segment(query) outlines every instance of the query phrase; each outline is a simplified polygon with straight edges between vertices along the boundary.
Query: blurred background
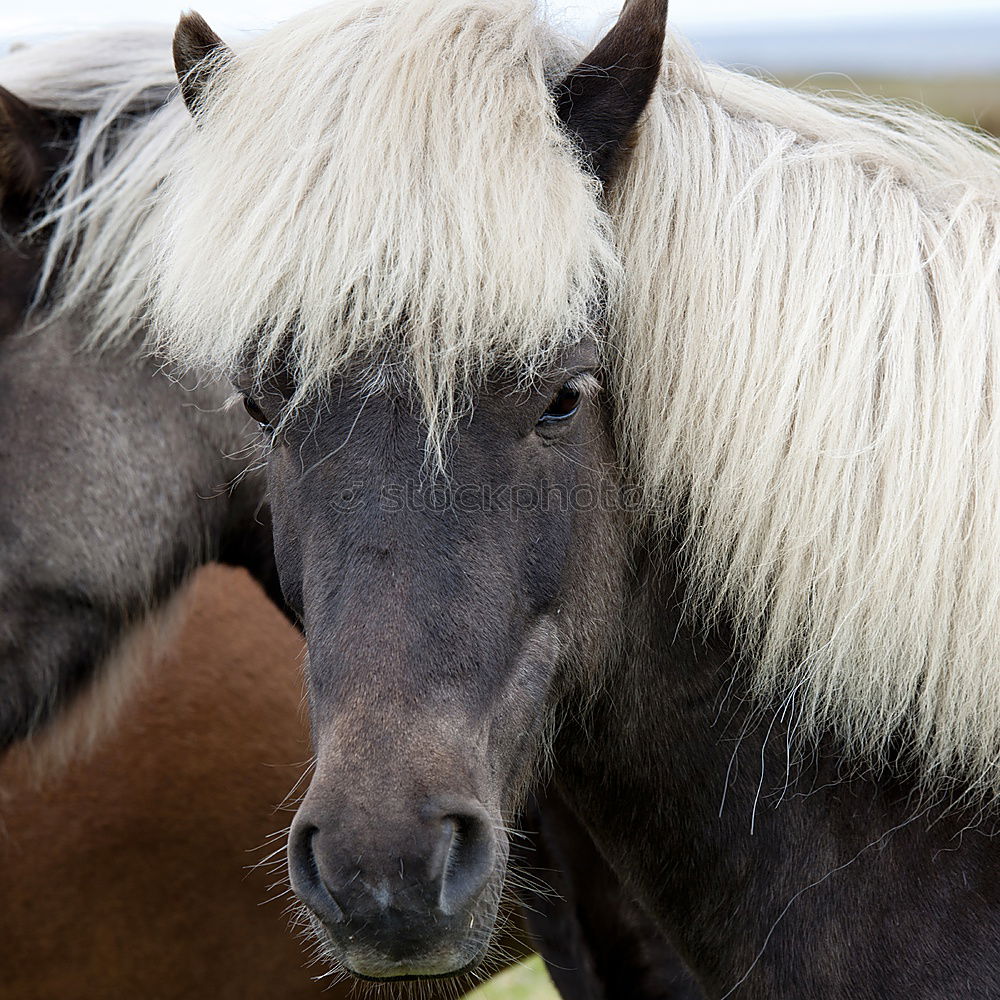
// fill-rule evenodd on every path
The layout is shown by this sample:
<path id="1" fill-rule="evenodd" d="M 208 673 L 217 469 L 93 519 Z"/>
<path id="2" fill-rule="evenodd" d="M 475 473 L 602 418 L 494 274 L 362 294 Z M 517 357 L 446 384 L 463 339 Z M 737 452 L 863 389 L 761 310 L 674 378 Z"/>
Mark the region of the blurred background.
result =
<path id="1" fill-rule="evenodd" d="M 862 91 L 928 107 L 1000 135 L 1000 0 L 756 0 L 671 0 L 671 20 L 675 28 L 689 38 L 705 59 L 776 78 L 788 85 L 830 91 Z M 147 22 L 174 23 L 182 6 L 194 6 L 221 32 L 263 28 L 315 4 L 315 0 L 160 0 L 96 0 L 84 7 L 76 0 L 34 0 L 30 5 L 6 0 L 0 7 L 0 51 L 54 34 L 105 24 Z M 479 1000 L 557 1000 L 537 959 L 526 966 L 510 971 L 480 991 Z M 551 17 L 586 37 L 596 34 L 616 16 L 618 6 L 601 3 L 545 4 Z"/>

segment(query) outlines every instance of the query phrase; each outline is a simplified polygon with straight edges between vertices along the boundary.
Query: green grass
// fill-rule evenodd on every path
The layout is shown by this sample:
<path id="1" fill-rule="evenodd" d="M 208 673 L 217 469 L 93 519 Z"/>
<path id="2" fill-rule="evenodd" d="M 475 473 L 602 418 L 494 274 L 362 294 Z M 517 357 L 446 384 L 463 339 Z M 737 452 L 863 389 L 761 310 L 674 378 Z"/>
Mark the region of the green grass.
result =
<path id="1" fill-rule="evenodd" d="M 558 1000 L 558 995 L 555 991 L 540 959 L 536 956 L 522 964 L 514 967 L 495 977 L 488 983 L 470 995 L 466 1000 Z"/>

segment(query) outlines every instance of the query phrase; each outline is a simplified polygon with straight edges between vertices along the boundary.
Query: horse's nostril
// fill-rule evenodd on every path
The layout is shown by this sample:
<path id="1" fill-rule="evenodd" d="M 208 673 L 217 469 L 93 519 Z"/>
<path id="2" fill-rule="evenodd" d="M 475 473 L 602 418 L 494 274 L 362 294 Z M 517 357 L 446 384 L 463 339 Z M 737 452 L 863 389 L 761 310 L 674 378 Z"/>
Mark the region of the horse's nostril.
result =
<path id="1" fill-rule="evenodd" d="M 467 811 L 449 814 L 443 817 L 443 836 L 448 843 L 439 896 L 439 907 L 446 914 L 452 915 L 465 909 L 480 893 L 493 871 L 495 860 L 495 838 L 487 812 L 477 805 Z"/>
<path id="2" fill-rule="evenodd" d="M 289 842 L 289 871 L 293 891 L 315 914 L 328 923 L 342 923 L 345 915 L 324 882 L 316 861 L 314 842 L 318 832 L 317 826 L 307 823 L 301 823 L 294 826 Z"/>

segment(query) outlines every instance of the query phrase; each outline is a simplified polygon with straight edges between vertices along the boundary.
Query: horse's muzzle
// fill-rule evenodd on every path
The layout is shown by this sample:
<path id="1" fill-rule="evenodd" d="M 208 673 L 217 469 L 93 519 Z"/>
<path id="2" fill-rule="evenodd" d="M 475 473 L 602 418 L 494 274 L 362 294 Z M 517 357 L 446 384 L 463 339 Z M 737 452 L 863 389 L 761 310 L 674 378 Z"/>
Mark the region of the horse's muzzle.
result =
<path id="1" fill-rule="evenodd" d="M 495 919 L 498 893 L 488 891 L 502 879 L 496 835 L 488 812 L 475 798 L 425 800 L 408 823 L 401 824 L 397 814 L 353 830 L 342 813 L 334 820 L 313 811 L 307 799 L 293 824 L 289 847 L 289 866 L 293 890 L 319 924 L 335 957 L 351 972 L 363 978 L 383 980 L 437 977 L 457 974 L 475 965 L 486 949 Z"/>

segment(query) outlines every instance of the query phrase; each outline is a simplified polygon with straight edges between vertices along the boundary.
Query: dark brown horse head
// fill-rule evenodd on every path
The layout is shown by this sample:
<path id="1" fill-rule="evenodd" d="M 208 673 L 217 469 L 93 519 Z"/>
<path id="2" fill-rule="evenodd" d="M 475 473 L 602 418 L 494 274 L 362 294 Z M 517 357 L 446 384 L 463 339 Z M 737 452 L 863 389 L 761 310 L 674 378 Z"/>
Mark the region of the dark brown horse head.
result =
<path id="1" fill-rule="evenodd" d="M 287 406 L 297 387 L 278 370 L 264 386 L 256 376 L 237 381 L 249 411 L 272 437 L 267 469 L 276 553 L 285 597 L 301 618 L 308 642 L 307 684 L 318 765 L 290 834 L 291 883 L 338 961 L 362 978 L 387 979 L 450 976 L 479 962 L 490 941 L 509 855 L 506 830 L 543 761 L 545 741 L 560 699 L 599 659 L 613 633 L 626 563 L 619 465 L 596 325 L 592 337 L 577 342 L 532 379 L 501 363 L 477 382 L 448 436 L 444 469 L 428 458 L 428 433 L 420 400 L 405 377 L 373 383 L 364 366 L 326 383 L 305 402 Z M 607 184 L 656 81 L 663 41 L 665 2 L 635 0 L 608 36 L 553 94 L 562 121 L 597 179 Z M 219 59 L 221 43 L 200 19 L 186 18 L 179 26 L 175 57 L 186 103 L 200 119 L 200 88 Z"/>
<path id="2" fill-rule="evenodd" d="M 425 430 L 416 407 L 402 394 L 361 395 L 361 386 L 345 379 L 334 395 L 278 431 L 270 453 L 269 481 L 275 516 L 275 546 L 286 596 L 305 624 L 309 652 L 307 671 L 318 768 L 293 826 L 290 851 L 293 886 L 329 935 L 337 956 L 354 972 L 376 978 L 450 974 L 477 962 L 491 937 L 508 852 L 506 830 L 537 770 L 551 708 L 578 671 L 586 671 L 599 646 L 619 592 L 618 473 L 596 355 L 586 346 L 570 351 L 548 381 L 525 390 L 500 374 L 477 394 L 471 416 L 454 434 L 445 477 L 428 470 Z M 257 398 L 250 408 L 276 420 L 275 398 Z"/>

